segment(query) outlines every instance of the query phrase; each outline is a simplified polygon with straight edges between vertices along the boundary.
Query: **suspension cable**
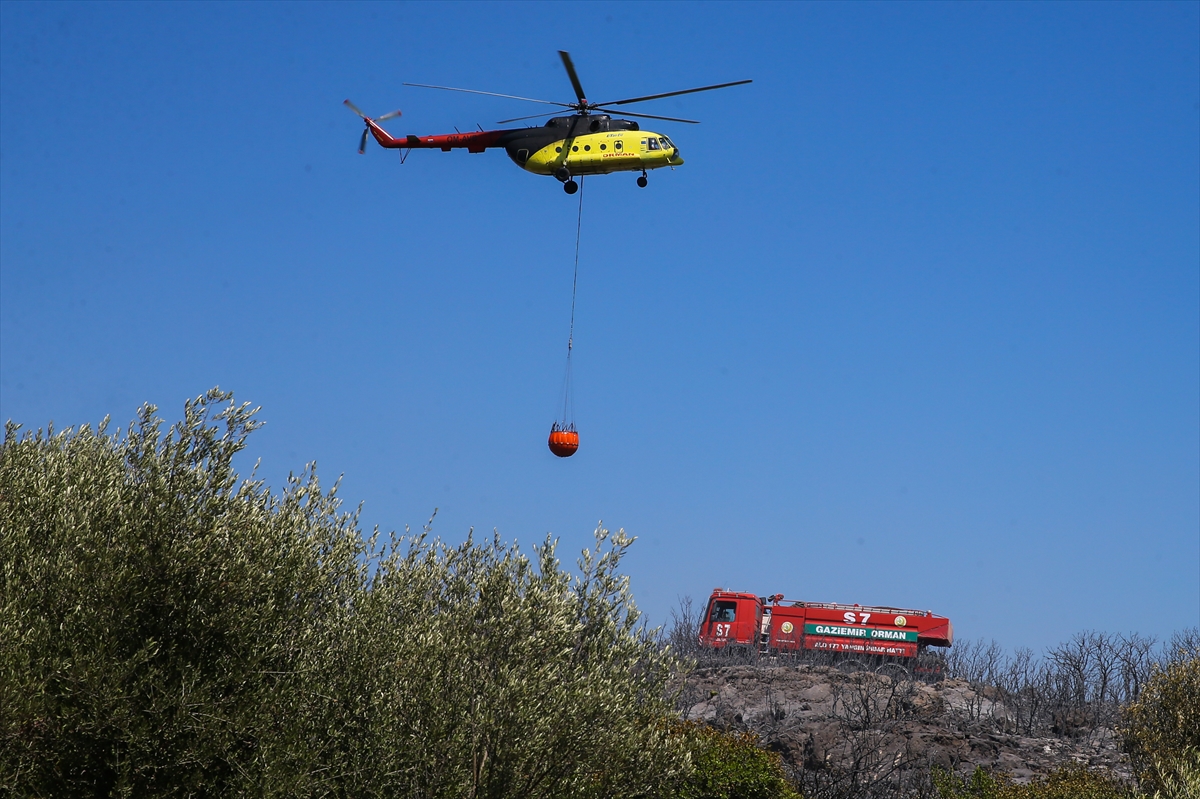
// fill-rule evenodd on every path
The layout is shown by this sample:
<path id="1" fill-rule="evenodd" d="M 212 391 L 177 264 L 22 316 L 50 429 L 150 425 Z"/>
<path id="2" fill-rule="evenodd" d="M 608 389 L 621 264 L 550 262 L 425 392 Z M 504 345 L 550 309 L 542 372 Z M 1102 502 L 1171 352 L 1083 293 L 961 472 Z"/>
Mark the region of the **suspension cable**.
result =
<path id="1" fill-rule="evenodd" d="M 570 324 L 568 344 L 568 357 L 570 357 L 573 343 L 573 329 L 575 314 L 576 297 L 581 231 L 581 227 L 584 181 L 583 176 L 580 176 L 579 202 L 577 218 L 577 237 L 576 241 L 572 296 Z"/>
<path id="2" fill-rule="evenodd" d="M 578 271 L 580 246 L 584 183 L 583 175 L 579 177 L 579 202 L 577 216 L 577 225 L 570 321 L 566 362 L 566 371 L 564 377 L 563 407 L 562 418 L 564 427 L 570 425 L 573 430 L 574 410 L 572 387 L 572 368 L 573 334 L 576 304 Z"/>

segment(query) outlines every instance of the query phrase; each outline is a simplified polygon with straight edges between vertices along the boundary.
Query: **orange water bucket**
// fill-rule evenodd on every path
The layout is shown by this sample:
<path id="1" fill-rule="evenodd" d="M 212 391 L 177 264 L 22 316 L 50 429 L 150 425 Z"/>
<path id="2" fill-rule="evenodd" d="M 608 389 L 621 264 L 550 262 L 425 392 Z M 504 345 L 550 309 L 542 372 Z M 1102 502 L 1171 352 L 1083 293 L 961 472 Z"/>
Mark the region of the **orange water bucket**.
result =
<path id="1" fill-rule="evenodd" d="M 573 424 L 566 427 L 561 427 L 555 422 L 549 435 L 548 444 L 550 450 L 556 457 L 565 458 L 575 454 L 579 447 L 579 435 L 575 430 Z"/>

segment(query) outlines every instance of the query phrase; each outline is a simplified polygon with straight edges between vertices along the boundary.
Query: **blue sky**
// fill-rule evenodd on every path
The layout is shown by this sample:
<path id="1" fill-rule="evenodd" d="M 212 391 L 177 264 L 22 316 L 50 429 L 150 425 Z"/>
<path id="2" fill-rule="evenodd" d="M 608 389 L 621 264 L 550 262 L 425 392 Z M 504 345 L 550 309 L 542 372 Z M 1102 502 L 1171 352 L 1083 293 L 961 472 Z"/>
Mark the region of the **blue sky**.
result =
<path id="1" fill-rule="evenodd" d="M 639 537 L 627 565 L 639 604 L 659 623 L 681 594 L 703 599 L 714 586 L 814 600 L 929 608 L 952 617 L 958 634 L 1041 648 L 1085 628 L 1163 635 L 1200 621 L 1200 4 L 348 4 L 4 4 L 0 11 L 0 413 L 31 428 L 128 419 L 148 400 L 176 419 L 185 400 L 217 384 L 264 408 L 248 458 L 275 487 L 310 460 L 362 510 L 366 526 L 417 527 L 438 507 L 437 533 L 461 541 L 469 527 L 532 543 L 553 531 L 569 562 L 600 519 Z M 374 146 L 357 156 L 360 121 L 340 105 L 348 97 L 372 114 L 402 108 L 392 134 L 453 132 L 540 109 L 513 101 L 404 87 L 409 80 L 566 101 L 573 98 L 555 50 L 570 49 L 589 97 L 626 97 L 752 77 L 753 85 L 648 103 L 634 110 L 700 119 L 703 124 L 646 123 L 677 141 L 687 165 L 652 173 L 644 190 L 626 173 L 586 181 L 575 343 L 576 416 L 583 446 L 572 460 L 554 459 L 544 443 L 558 400 L 569 311 L 576 203 L 553 180 L 523 173 L 501 153 L 414 152 L 406 163 Z"/>

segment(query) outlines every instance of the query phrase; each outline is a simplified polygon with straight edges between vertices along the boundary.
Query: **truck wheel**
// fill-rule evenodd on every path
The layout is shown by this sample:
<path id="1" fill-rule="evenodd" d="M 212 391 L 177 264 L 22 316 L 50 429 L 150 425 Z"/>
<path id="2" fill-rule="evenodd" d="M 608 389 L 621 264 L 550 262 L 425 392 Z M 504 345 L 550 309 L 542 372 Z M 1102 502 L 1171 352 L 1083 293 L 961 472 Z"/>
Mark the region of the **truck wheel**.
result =
<path id="1" fill-rule="evenodd" d="M 908 668 L 898 663 L 885 663 L 876 668 L 876 673 L 890 677 L 896 683 L 907 681 L 911 678 Z"/>

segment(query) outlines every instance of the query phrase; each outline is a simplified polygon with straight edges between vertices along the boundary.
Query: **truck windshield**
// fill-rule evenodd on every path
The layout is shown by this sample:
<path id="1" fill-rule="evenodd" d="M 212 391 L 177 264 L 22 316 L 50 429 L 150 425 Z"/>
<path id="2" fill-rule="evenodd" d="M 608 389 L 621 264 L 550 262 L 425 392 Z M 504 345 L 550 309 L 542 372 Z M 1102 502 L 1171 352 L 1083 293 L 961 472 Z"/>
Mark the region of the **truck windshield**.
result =
<path id="1" fill-rule="evenodd" d="M 710 621 L 715 622 L 732 622 L 735 620 L 736 608 L 736 602 L 730 601 L 718 601 L 713 604 L 710 616 Z"/>

